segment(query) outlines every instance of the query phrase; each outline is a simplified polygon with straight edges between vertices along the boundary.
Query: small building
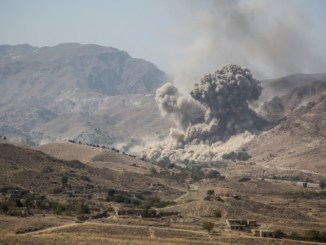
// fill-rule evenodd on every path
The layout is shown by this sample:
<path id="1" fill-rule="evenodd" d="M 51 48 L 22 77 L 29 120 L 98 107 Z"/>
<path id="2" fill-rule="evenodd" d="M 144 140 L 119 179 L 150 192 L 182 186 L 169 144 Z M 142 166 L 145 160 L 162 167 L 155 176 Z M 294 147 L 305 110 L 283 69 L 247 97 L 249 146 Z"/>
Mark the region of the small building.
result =
<path id="1" fill-rule="evenodd" d="M 154 217 L 156 218 L 160 217 L 156 210 L 152 209 L 130 209 L 126 208 L 124 209 L 120 209 L 117 211 L 117 215 L 120 217 L 135 217 L 150 218 Z"/>
<path id="2" fill-rule="evenodd" d="M 227 225 L 230 230 L 246 230 L 247 226 L 247 221 L 242 219 L 227 219 L 226 221 Z"/>
<path id="3" fill-rule="evenodd" d="M 260 237 L 260 230 L 255 229 L 253 230 L 252 231 L 253 235 L 259 237 Z"/>
<path id="4" fill-rule="evenodd" d="M 254 236 L 269 238 L 274 238 L 276 237 L 276 233 L 274 231 L 266 230 L 252 230 Z"/>
<path id="5" fill-rule="evenodd" d="M 227 219 L 226 221 L 227 225 L 230 230 L 239 230 L 241 231 L 250 230 L 250 229 L 258 226 L 257 222 L 254 220 L 236 219 Z"/>
<path id="6" fill-rule="evenodd" d="M 256 221 L 254 220 L 247 220 L 247 226 L 251 228 L 253 227 L 257 227 L 258 226 Z"/>

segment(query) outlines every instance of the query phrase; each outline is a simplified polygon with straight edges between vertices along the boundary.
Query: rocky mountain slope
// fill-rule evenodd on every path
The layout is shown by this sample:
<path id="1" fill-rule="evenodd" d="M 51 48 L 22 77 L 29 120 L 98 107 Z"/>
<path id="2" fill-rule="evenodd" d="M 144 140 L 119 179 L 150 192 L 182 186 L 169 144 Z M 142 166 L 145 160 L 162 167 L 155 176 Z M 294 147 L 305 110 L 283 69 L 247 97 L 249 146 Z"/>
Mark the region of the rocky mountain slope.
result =
<path id="1" fill-rule="evenodd" d="M 76 138 L 93 142 L 109 143 L 120 140 L 125 137 L 120 132 L 126 131 L 114 125 L 122 122 L 134 118 L 133 112 L 129 117 L 122 119 L 111 114 L 118 114 L 129 103 L 134 105 L 135 113 L 137 119 L 137 107 L 140 103 L 138 99 L 150 93 L 167 80 L 167 76 L 153 64 L 141 59 L 132 58 L 125 52 L 117 49 L 95 45 L 84 45 L 72 43 L 58 45 L 54 47 L 46 47 L 38 48 L 27 45 L 18 45 L 14 46 L 4 45 L 0 46 L 0 134 L 38 143 L 43 139 L 66 138 Z M 144 116 L 146 121 L 152 121 L 151 113 L 155 113 L 155 109 L 147 111 L 148 117 Z"/>
<path id="2" fill-rule="evenodd" d="M 83 45 L 70 43 L 55 46 L 38 48 L 27 45 L 18 45 L 14 46 L 4 45 L 0 46 L 0 135 L 5 135 L 13 141 L 21 141 L 38 144 L 50 142 L 56 139 L 64 139 L 69 138 L 94 144 L 109 145 L 129 151 L 140 152 L 143 146 L 166 136 L 173 123 L 166 118 L 162 118 L 155 101 L 155 89 L 167 81 L 167 75 L 148 62 L 130 57 L 127 53 L 116 49 L 94 45 Z M 326 73 L 321 74 L 296 74 L 276 79 L 262 81 L 263 90 L 258 102 L 253 107 L 265 118 L 275 124 L 273 128 L 263 133 L 248 138 L 253 138 L 248 147 L 256 162 L 265 164 L 268 155 L 282 156 L 286 159 L 293 155 L 287 153 L 295 151 L 298 159 L 284 161 L 284 166 L 289 166 L 295 161 L 300 166 L 309 161 L 315 162 L 317 167 L 322 165 L 324 149 L 322 143 L 324 139 L 325 121 L 324 97 Z M 267 162 L 272 163 L 270 156 Z M 230 152 L 232 147 L 226 147 Z M 317 147 L 309 148 L 312 144 Z M 309 158 L 316 155 L 314 160 Z M 307 155 L 306 159 L 300 155 Z M 219 145 L 217 151 L 221 152 Z M 292 150 L 298 146 L 298 150 Z M 309 149 L 314 151 L 309 153 Z"/>
<path id="3" fill-rule="evenodd" d="M 276 97 L 271 101 L 264 104 L 263 107 L 266 117 L 280 122 L 275 127 L 255 137 L 247 146 L 251 155 L 256 162 L 265 166 L 290 169 L 295 169 L 309 172 L 311 171 L 325 176 L 326 174 L 326 114 L 326 82 L 317 82 L 294 89 L 286 95 L 280 97 Z"/>
<path id="4" fill-rule="evenodd" d="M 114 157 L 107 158 L 107 164 L 95 167 L 77 160 L 78 157 L 72 157 L 73 160 L 64 160 L 53 157 L 40 151 L 5 143 L 0 141 L 0 188 L 19 188 L 43 194 L 59 194 L 53 198 L 60 198 L 64 196 L 62 192 L 78 189 L 82 193 L 98 193 L 95 195 L 105 195 L 108 189 L 113 188 L 121 190 L 125 189 L 130 191 L 143 190 L 147 190 L 152 184 L 158 181 L 149 177 L 150 169 L 152 165 L 129 156 L 120 154 L 108 149 L 102 149 L 79 145 L 76 145 L 78 152 L 86 151 L 85 156 L 91 156 L 95 157 L 101 153 L 107 153 Z M 123 165 L 127 168 L 123 171 L 114 169 L 109 165 L 116 166 L 120 165 L 119 159 L 123 159 Z M 69 180 L 67 188 L 62 188 L 62 176 L 67 176 Z M 69 149 L 75 146 L 70 143 L 66 143 L 61 149 L 59 146 L 59 151 L 62 155 L 65 146 Z M 55 147 L 50 145 L 52 155 L 59 154 L 54 152 Z M 179 194 L 179 191 L 167 188 L 166 189 Z M 171 193 L 167 191 L 164 195 L 169 196 Z M 142 171 L 139 171 L 140 167 Z"/>

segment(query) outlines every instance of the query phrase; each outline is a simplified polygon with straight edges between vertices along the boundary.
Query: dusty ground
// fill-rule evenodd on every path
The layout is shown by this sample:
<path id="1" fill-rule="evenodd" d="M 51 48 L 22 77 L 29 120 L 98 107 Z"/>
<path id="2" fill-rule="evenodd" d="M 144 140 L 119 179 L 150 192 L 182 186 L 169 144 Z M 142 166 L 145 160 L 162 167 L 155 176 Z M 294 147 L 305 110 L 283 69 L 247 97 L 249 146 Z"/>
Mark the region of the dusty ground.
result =
<path id="1" fill-rule="evenodd" d="M 24 218 L 0 215 L 0 225 L 1 233 L 0 244 L 120 244 L 236 244 L 252 245 L 257 244 L 281 244 L 285 245 L 308 244 L 318 244 L 318 243 L 280 239 L 258 238 L 246 232 L 232 232 L 227 229 L 225 223 L 225 218 L 241 218 L 254 219 L 259 222 L 261 229 L 275 230 L 280 229 L 287 233 L 296 232 L 300 234 L 312 229 L 326 230 L 326 198 L 307 197 L 320 191 L 315 188 L 308 188 L 304 190 L 302 187 L 288 183 L 254 180 L 246 182 L 238 182 L 236 178 L 225 181 L 201 182 L 194 183 L 198 189 L 181 196 L 176 205 L 162 209 L 166 211 L 176 211 L 180 213 L 180 218 L 168 219 L 150 219 L 111 217 L 98 220 L 93 220 L 78 224 L 73 217 L 50 215 L 36 215 Z M 224 201 L 203 201 L 208 189 L 213 189 Z M 204 221 L 215 222 L 214 232 L 210 235 L 200 227 Z M 222 218 L 215 218 L 213 214 L 216 209 L 222 211 Z M 229 195 L 235 193 L 240 196 L 240 200 L 236 200 Z"/>
<path id="2" fill-rule="evenodd" d="M 26 233 L 18 234 L 14 234 L 23 227 L 34 226 L 36 217 L 21 220 L 1 216 L 1 231 L 0 244 L 93 244 L 171 244 L 214 244 L 218 245 L 231 244 L 244 244 L 248 245 L 255 244 L 282 244 L 286 245 L 303 244 L 319 244 L 317 243 L 304 242 L 285 240 L 256 238 L 244 233 L 234 233 L 227 232 L 223 233 L 209 234 L 206 231 L 165 227 L 156 227 L 148 224 L 138 225 L 130 225 L 111 223 L 107 221 L 97 222 L 76 223 L 56 216 L 46 218 L 48 223 L 43 223 L 43 227 L 39 226 L 39 231 L 28 231 L 26 228 Z M 17 222 L 22 223 L 19 229 L 17 227 Z"/>
<path id="3" fill-rule="evenodd" d="M 34 215 L 26 217 L 14 217 L 7 215 L 0 215 L 0 244 L 146 244 L 242 244 L 249 245 L 264 244 L 268 245 L 273 244 L 295 245 L 300 244 L 318 244 L 284 239 L 261 238 L 255 237 L 249 232 L 232 232 L 227 229 L 225 219 L 231 218 L 256 220 L 259 224 L 259 228 L 274 231 L 279 229 L 288 234 L 295 232 L 301 235 L 305 235 L 307 231 L 314 229 L 326 232 L 326 192 L 320 189 L 315 181 L 320 177 L 318 174 L 270 168 L 257 165 L 234 163 L 220 169 L 221 174 L 226 176 L 226 180 L 203 180 L 190 184 L 189 188 L 177 180 L 167 176 L 151 175 L 149 169 L 154 165 L 111 151 L 66 143 L 42 149 L 53 156 L 67 160 L 76 158 L 86 163 L 71 162 L 59 160 L 29 149 L 21 149 L 2 144 L 0 162 L 3 185 L 10 183 L 46 193 L 51 188 L 47 186 L 50 180 L 60 182 L 60 174 L 63 170 L 67 173 L 73 171 L 73 175 L 69 175 L 70 190 L 82 190 L 84 194 L 92 194 L 92 199 L 84 199 L 96 206 L 99 201 L 103 209 L 117 205 L 98 198 L 95 192 L 97 188 L 90 189 L 86 188 L 88 183 L 129 190 L 140 188 L 146 191 L 152 182 L 161 183 L 164 187 L 163 191 L 157 193 L 175 200 L 176 204 L 156 210 L 163 212 L 175 212 L 179 215 L 157 218 L 122 217 L 112 213 L 107 218 L 97 219 L 93 218 L 83 223 L 77 223 L 75 217 L 54 215 L 50 212 L 34 212 Z M 289 180 L 273 179 L 272 176 L 284 176 L 309 177 L 308 188 L 303 188 L 302 182 Z M 209 234 L 202 229 L 202 224 L 208 221 L 214 223 L 213 233 Z M 210 200 L 205 200 L 208 190 L 214 190 L 214 198 Z M 65 188 L 59 197 L 64 199 L 68 198 Z M 52 172 L 43 171 L 45 166 L 50 166 L 54 168 Z M 80 179 L 84 175 L 90 176 L 91 182 Z M 244 177 L 249 177 L 248 181 L 242 182 L 238 181 Z M 221 217 L 215 217 L 216 210 L 221 213 Z M 45 187 L 39 191 L 40 184 Z M 96 156 L 100 161 L 93 161 Z M 42 178 L 48 175 L 48 179 Z M 78 157 L 78 152 L 82 152 Z M 56 197 L 53 193 L 51 197 Z"/>

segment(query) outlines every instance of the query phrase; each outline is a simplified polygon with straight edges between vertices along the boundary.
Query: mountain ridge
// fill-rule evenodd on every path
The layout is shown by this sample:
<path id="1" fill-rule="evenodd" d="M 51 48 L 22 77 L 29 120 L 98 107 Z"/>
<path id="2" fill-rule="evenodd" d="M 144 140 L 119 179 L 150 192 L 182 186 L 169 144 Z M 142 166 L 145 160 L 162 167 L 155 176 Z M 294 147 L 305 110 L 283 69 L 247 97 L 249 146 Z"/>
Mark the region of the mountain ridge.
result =
<path id="1" fill-rule="evenodd" d="M 110 116 L 103 115 L 97 116 L 94 113 L 105 104 L 105 108 L 113 108 L 110 104 L 106 103 L 107 99 L 116 96 L 128 96 L 132 97 L 150 93 L 167 80 L 167 75 L 153 64 L 142 59 L 133 58 L 126 52 L 110 47 L 105 47 L 93 44 L 64 43 L 51 47 L 35 47 L 25 44 L 12 46 L 8 45 L 0 45 L 0 84 L 1 88 L 0 95 L 0 128 L 5 129 L 1 134 L 9 134 L 14 131 L 8 128 L 17 129 L 16 138 L 26 138 L 26 134 L 32 135 L 36 142 L 40 142 L 37 136 L 35 139 L 35 134 L 42 133 L 42 128 L 46 128 L 45 124 L 57 121 L 62 122 L 67 115 L 69 119 L 75 116 L 75 121 L 82 120 L 81 124 L 85 124 L 91 120 L 97 129 L 96 124 L 104 124 L 98 121 Z M 64 130 L 70 125 L 63 125 L 58 135 L 44 135 L 39 137 L 55 139 L 59 135 L 65 138 L 75 138 L 88 132 L 86 127 L 71 134 L 69 129 Z M 115 119 L 105 120 L 109 125 L 101 130 L 122 131 L 114 128 Z M 101 137 L 101 143 L 113 143 L 110 138 Z M 90 140 L 95 144 L 96 133 Z M 120 138 L 119 135 L 112 138 Z"/>

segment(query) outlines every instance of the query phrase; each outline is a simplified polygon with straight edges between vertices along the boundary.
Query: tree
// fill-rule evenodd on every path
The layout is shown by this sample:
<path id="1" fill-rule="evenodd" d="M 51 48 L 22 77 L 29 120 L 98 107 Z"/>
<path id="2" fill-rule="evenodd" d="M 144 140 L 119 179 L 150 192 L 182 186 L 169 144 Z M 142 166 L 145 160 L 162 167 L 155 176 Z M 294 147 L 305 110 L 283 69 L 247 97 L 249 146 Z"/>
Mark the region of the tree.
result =
<path id="1" fill-rule="evenodd" d="M 326 186 L 326 179 L 322 179 L 321 181 L 320 179 L 319 185 L 321 189 L 324 189 Z"/>
<path id="2" fill-rule="evenodd" d="M 202 226 L 203 229 L 208 231 L 209 233 L 214 227 L 214 223 L 210 222 L 204 222 Z"/>
<path id="3" fill-rule="evenodd" d="M 6 213 L 10 210 L 9 209 L 8 205 L 3 203 L 1 206 L 2 211 L 5 213 Z"/>
<path id="4" fill-rule="evenodd" d="M 109 189 L 108 192 L 108 196 L 114 196 L 116 194 L 116 190 L 114 189 Z"/>
<path id="5" fill-rule="evenodd" d="M 64 187 L 68 182 L 68 176 L 64 175 L 63 177 L 62 175 L 61 182 Z"/>
<path id="6" fill-rule="evenodd" d="M 241 161 L 246 161 L 252 157 L 246 152 L 242 151 L 241 151 L 237 153 L 237 159 Z"/>
<path id="7" fill-rule="evenodd" d="M 208 190 L 207 192 L 207 196 L 211 196 L 215 195 L 215 191 L 213 190 Z"/>
<path id="8" fill-rule="evenodd" d="M 281 230 L 279 229 L 275 231 L 275 236 L 278 238 L 282 238 L 286 236 L 286 234 Z"/>
<path id="9" fill-rule="evenodd" d="M 307 235 L 310 240 L 315 241 L 322 242 L 326 242 L 326 232 L 322 232 L 317 230 L 311 230 L 307 232 Z"/>
<path id="10" fill-rule="evenodd" d="M 212 170 L 208 172 L 206 176 L 206 177 L 210 179 L 219 178 L 220 177 L 220 173 L 216 170 Z"/>
<path id="11" fill-rule="evenodd" d="M 151 167 L 150 172 L 152 174 L 156 174 L 157 172 L 158 171 L 154 168 L 156 167 Z"/>
<path id="12" fill-rule="evenodd" d="M 195 181 L 198 181 L 204 178 L 204 174 L 203 171 L 202 171 L 200 166 L 193 166 L 191 169 L 191 179 Z"/>
<path id="13" fill-rule="evenodd" d="M 220 210 L 215 210 L 214 213 L 214 217 L 217 218 L 221 218 L 222 216 L 222 214 Z"/>
<path id="14" fill-rule="evenodd" d="M 163 168 L 168 168 L 168 167 L 171 163 L 170 159 L 168 159 L 170 158 L 166 156 L 162 158 L 158 163 L 159 166 Z"/>

